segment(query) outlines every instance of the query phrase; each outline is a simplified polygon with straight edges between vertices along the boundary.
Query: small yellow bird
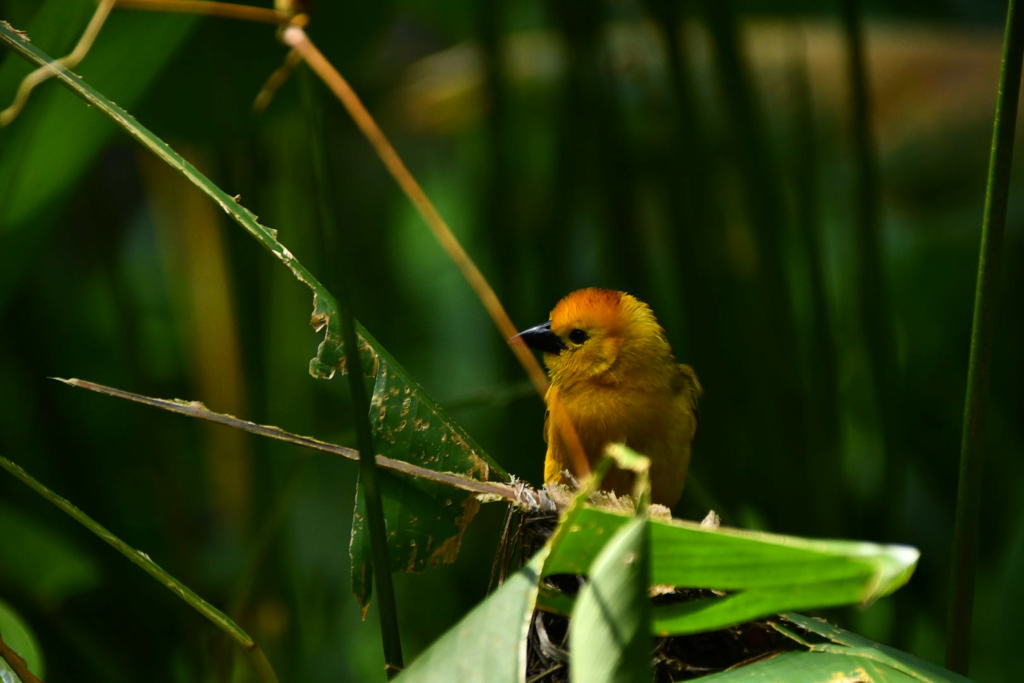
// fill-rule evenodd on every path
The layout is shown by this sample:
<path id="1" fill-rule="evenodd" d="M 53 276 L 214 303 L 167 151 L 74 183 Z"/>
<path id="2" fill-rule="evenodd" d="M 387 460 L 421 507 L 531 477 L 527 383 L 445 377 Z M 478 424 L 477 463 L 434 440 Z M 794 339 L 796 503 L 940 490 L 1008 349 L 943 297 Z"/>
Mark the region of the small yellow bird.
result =
<path id="1" fill-rule="evenodd" d="M 649 306 L 628 293 L 589 287 L 569 293 L 552 309 L 549 321 L 517 334 L 529 347 L 541 351 L 551 382 L 545 398 L 548 409 L 545 427 L 547 446 L 544 475 L 545 483 L 562 482 L 564 470 L 579 478 L 586 473 L 575 467 L 569 444 L 575 439 L 559 422 L 569 419 L 591 469 L 599 461 L 607 444 L 621 442 L 651 458 L 652 501 L 671 507 L 677 502 L 683 489 L 691 455 L 691 444 L 697 428 L 697 400 L 702 390 L 692 367 L 676 362 L 664 332 Z M 615 468 L 605 477 L 602 488 L 622 494 L 632 493 L 632 474 Z"/>

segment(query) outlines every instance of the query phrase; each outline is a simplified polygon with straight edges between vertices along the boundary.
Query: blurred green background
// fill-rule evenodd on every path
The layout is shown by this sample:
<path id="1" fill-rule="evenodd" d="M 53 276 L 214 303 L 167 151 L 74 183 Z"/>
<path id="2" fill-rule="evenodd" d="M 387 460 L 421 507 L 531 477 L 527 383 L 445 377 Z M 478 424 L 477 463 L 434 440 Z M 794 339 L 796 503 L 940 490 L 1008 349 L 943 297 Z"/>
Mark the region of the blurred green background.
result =
<path id="1" fill-rule="evenodd" d="M 982 203 L 1004 9 L 999 2 L 868 3 L 863 10 L 877 184 L 860 185 L 845 31 L 839 2 L 485 2 L 314 3 L 309 34 L 357 89 L 522 328 L 543 321 L 561 294 L 586 285 L 626 289 L 653 305 L 681 360 L 694 366 L 705 388 L 691 481 L 677 514 L 696 519 L 713 506 L 728 524 L 795 534 L 907 543 L 922 549 L 920 568 L 906 588 L 870 608 L 833 614 L 844 626 L 936 661 L 941 659 L 963 396 Z M 260 641 L 284 681 L 383 680 L 375 609 L 363 623 L 349 590 L 348 541 L 356 466 L 58 385 L 49 376 L 77 376 L 151 395 L 203 399 L 211 408 L 353 446 L 345 382 L 315 382 L 306 371 L 316 345 L 308 292 L 198 192 L 59 85 L 46 83 L 0 140 L 0 450 L 233 616 Z M 261 218 L 333 290 L 345 267 L 360 320 L 502 465 L 534 484 L 541 480 L 543 408 L 482 308 L 338 104 L 301 68 L 262 114 L 252 113 L 251 100 L 285 55 L 270 26 L 116 9 L 78 73 L 190 159 Z M 13 478 L 0 477 L 0 596 L 37 636 L 50 680 L 215 680 L 229 672 L 234 646 L 181 602 Z M 1021 376 L 1024 209 L 1019 177 L 1012 186 L 990 408 L 972 676 L 999 681 L 1016 660 L 1016 618 L 1024 600 L 1024 438 Z M 485 505 L 453 566 L 395 579 L 406 658 L 410 659 L 485 595 L 504 510 Z M 53 56 L 69 50 L 94 8 L 92 0 L 4 0 L 0 14 Z M 324 149 L 335 182 L 329 200 L 352 236 L 345 255 L 317 224 L 311 145 Z M 29 66 L 11 53 L 0 53 L 0 106 L 6 106 Z"/>

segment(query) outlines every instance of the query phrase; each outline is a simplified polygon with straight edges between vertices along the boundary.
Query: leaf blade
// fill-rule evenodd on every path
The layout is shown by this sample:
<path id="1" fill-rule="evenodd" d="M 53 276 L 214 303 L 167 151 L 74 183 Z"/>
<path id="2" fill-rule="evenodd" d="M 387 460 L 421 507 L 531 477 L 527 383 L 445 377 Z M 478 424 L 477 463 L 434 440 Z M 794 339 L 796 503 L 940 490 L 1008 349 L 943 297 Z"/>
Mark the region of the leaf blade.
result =
<path id="1" fill-rule="evenodd" d="M 451 472 L 485 480 L 489 477 L 489 463 L 467 434 L 411 383 L 401 370 L 397 371 L 388 358 L 379 355 L 370 410 L 370 424 L 377 447 L 392 456 L 436 471 Z M 477 498 L 468 492 L 454 490 L 434 483 L 380 471 L 378 482 L 384 505 L 391 566 L 393 571 L 416 572 L 455 560 L 463 534 L 479 508 Z M 367 518 L 364 497 L 357 494 L 350 544 L 353 591 L 363 608 L 369 603 L 371 591 L 369 567 L 370 561 Z"/>
<path id="2" fill-rule="evenodd" d="M 197 594 L 154 561 L 145 553 L 129 545 L 66 499 L 51 490 L 33 477 L 17 464 L 0 455 L 0 467 L 16 478 L 90 531 L 164 586 L 238 643 L 249 655 L 260 680 L 277 682 L 276 674 L 257 643 L 250 635 L 229 617 Z"/>
<path id="3" fill-rule="evenodd" d="M 497 590 L 436 641 L 396 678 L 397 683 L 408 682 L 444 683 L 455 680 L 470 683 L 517 683 L 525 677 L 527 635 L 538 588 L 541 570 L 547 554 L 546 547 L 535 555 L 525 567 L 514 574 Z"/>
<path id="4" fill-rule="evenodd" d="M 319 378 L 331 378 L 337 370 L 346 371 L 338 310 L 334 297 L 277 237 L 277 231 L 260 223 L 256 215 L 219 187 L 156 135 L 141 124 L 125 110 L 100 93 L 78 76 L 53 61 L 6 22 L 0 21 L 0 39 L 26 60 L 52 68 L 56 79 L 81 98 L 111 119 L 140 143 L 181 174 L 212 200 L 291 271 L 293 276 L 313 292 L 314 308 L 311 321 L 316 330 L 324 332 L 324 337 L 310 366 L 310 373 Z M 365 366 L 374 369 L 378 383 L 385 382 L 388 392 L 396 390 L 416 408 L 421 420 L 426 420 L 449 440 L 443 459 L 427 448 L 417 449 L 392 442 L 387 453 L 415 463 L 437 461 L 432 469 L 462 473 L 471 472 L 486 480 L 492 470 L 508 480 L 508 474 L 468 437 L 361 325 L 357 325 L 361 353 L 371 359 Z M 422 567 L 419 558 L 452 558 L 471 515 L 472 505 L 469 494 L 457 494 L 460 504 L 450 505 L 445 527 L 454 532 L 441 539 L 432 533 L 420 534 L 409 528 L 402 529 L 408 543 L 392 555 L 394 565 Z M 389 427 L 388 419 L 381 419 L 375 429 L 384 438 Z M 391 529 L 397 531 L 401 525 L 399 520 L 392 518 Z M 390 394 L 382 399 L 384 406 L 392 398 Z M 366 532 L 354 526 L 354 535 Z M 414 437 L 408 444 L 420 443 Z"/>
<path id="5" fill-rule="evenodd" d="M 734 529 L 706 528 L 692 522 L 651 520 L 651 581 L 655 584 L 736 592 L 731 595 L 658 608 L 654 612 L 654 632 L 663 635 L 710 630 L 789 610 L 869 602 L 894 591 L 909 579 L 920 554 L 913 548 L 846 541 L 823 541 Z M 568 528 L 552 550 L 544 574 L 568 573 L 585 574 L 604 543 L 629 522 L 629 517 L 596 508 L 583 508 L 566 520 Z"/>
<path id="6" fill-rule="evenodd" d="M 620 528 L 595 559 L 590 571 L 590 579 L 580 592 L 569 628 L 571 663 L 571 679 L 575 682 L 642 683 L 651 679 L 650 638 L 651 604 L 648 595 L 649 575 L 649 532 L 646 518 L 636 517 Z"/>

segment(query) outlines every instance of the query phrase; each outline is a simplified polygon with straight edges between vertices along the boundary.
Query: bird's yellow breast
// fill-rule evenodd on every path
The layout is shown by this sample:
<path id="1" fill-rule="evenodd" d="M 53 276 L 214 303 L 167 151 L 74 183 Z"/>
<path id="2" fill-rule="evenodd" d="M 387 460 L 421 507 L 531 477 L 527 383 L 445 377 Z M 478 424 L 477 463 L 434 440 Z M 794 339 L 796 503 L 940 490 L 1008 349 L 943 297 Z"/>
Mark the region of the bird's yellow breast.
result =
<path id="1" fill-rule="evenodd" d="M 622 442 L 651 459 L 651 500 L 670 506 L 677 502 L 683 487 L 690 458 L 690 446 L 696 430 L 696 401 L 701 389 L 691 367 L 677 364 L 665 333 L 648 305 L 626 292 L 588 287 L 568 294 L 552 309 L 548 321 L 517 334 L 524 343 L 542 352 L 552 382 L 547 394 L 548 416 L 544 434 L 548 442 L 545 464 L 545 483 L 563 482 L 565 470 L 579 480 L 586 474 L 585 459 L 592 469 L 602 457 L 608 443 Z M 623 494 L 632 493 L 633 476 L 629 472 L 614 470 L 602 481 L 602 487 Z"/>
<path id="2" fill-rule="evenodd" d="M 690 447 L 696 428 L 696 419 L 693 408 L 695 398 L 689 385 L 673 387 L 671 382 L 650 382 L 645 385 L 627 386 L 613 386 L 596 383 L 580 383 L 564 389 L 554 385 L 548 391 L 549 418 L 546 432 L 548 447 L 545 463 L 545 482 L 559 482 L 563 479 L 562 472 L 567 471 L 578 477 L 581 473 L 575 470 L 560 420 L 569 420 L 574 428 L 587 459 L 593 469 L 602 456 L 606 445 L 621 442 L 651 458 L 652 500 L 670 506 L 677 502 L 682 490 L 690 458 Z M 622 494 L 632 493 L 632 475 L 622 470 L 612 470 L 601 487 Z"/>

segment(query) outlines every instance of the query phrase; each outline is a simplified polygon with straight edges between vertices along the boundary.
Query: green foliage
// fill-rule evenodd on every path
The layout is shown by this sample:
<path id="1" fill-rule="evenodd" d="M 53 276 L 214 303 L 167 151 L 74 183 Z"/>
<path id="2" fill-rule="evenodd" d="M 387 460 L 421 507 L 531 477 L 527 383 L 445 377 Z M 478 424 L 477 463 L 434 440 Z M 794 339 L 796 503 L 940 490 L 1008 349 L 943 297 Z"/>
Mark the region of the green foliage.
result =
<path id="1" fill-rule="evenodd" d="M 1015 133 L 1024 54 L 1024 15 L 1017 13 L 1016 0 L 1008 0 L 1000 75 L 998 86 L 982 226 L 961 439 L 959 475 L 953 548 L 952 590 L 946 639 L 946 664 L 955 670 L 967 673 L 972 629 L 977 534 L 983 495 L 982 467 L 983 459 L 982 441 L 988 410 L 988 398 L 998 305 Z"/>
<path id="2" fill-rule="evenodd" d="M 445 472 L 460 472 L 486 481 L 492 463 L 461 429 L 457 427 L 373 338 L 363 331 L 359 337 L 375 382 L 369 415 L 382 454 Z M 296 278 L 314 292 L 313 326 L 325 332 L 325 339 L 310 366 L 312 374 L 329 378 L 337 368 L 343 368 L 335 299 L 277 238 L 277 232 L 259 223 L 255 215 L 228 195 L 171 148 L 122 109 L 65 69 L 57 75 L 72 91 L 108 115 L 122 128 L 201 189 L 292 271 Z M 478 503 L 466 492 L 455 492 L 428 482 L 413 482 L 394 475 L 382 475 L 382 490 L 385 495 L 392 568 L 410 572 L 454 560 L 463 532 L 477 511 Z M 351 548 L 353 564 L 353 588 L 362 606 L 368 604 L 370 589 L 365 503 L 359 495 L 354 515 Z M 0 36 L 36 64 L 46 64 L 50 58 L 22 39 L 9 25 L 0 25 Z"/>
<path id="3" fill-rule="evenodd" d="M 704 677 L 707 681 L 738 683 L 747 681 L 832 680 L 866 680 L 944 683 L 966 683 L 967 679 L 928 662 L 836 627 L 823 621 L 796 614 L 788 614 L 775 625 L 777 629 L 805 647 L 804 651 L 787 652 L 733 670 Z"/>
<path id="4" fill-rule="evenodd" d="M 29 627 L 19 615 L 6 602 L 0 601 L 0 635 L 5 645 L 19 655 L 24 661 L 29 670 L 36 676 L 41 679 L 45 678 L 45 666 L 42 651 L 35 636 Z M 0 655 L 0 679 L 6 682 L 10 680 L 17 681 L 16 674 L 9 666 L 4 657 Z"/>
<path id="5" fill-rule="evenodd" d="M 370 419 L 378 449 L 383 454 L 441 472 L 457 472 L 486 481 L 490 474 L 489 461 L 473 440 L 412 382 L 389 356 L 375 356 L 376 371 L 370 409 Z M 385 505 L 391 566 L 394 571 L 416 572 L 455 560 L 465 530 L 476 514 L 479 504 L 472 494 L 418 479 L 379 471 L 379 481 Z M 370 600 L 369 542 L 363 497 L 357 495 L 350 544 L 353 591 L 364 608 Z"/>
<path id="6" fill-rule="evenodd" d="M 95 589 L 100 584 L 100 572 L 97 562 L 70 538 L 51 526 L 8 505 L 0 503 L 0 558 L 0 576 L 6 581 L 23 586 L 33 599 L 45 604 L 56 605 L 69 598 Z"/>
<path id="7" fill-rule="evenodd" d="M 658 0 L 653 34 L 640 7 L 500 5 L 315 3 L 309 33 L 354 84 L 445 214 L 517 319 L 535 321 L 567 289 L 592 284 L 628 289 L 653 304 L 680 357 L 696 367 L 706 390 L 691 482 L 678 514 L 697 519 L 714 506 L 729 525 L 908 544 L 888 547 L 650 522 L 652 581 L 719 588 L 726 596 L 651 610 L 655 632 L 690 632 L 782 610 L 870 602 L 906 581 L 920 548 L 925 559 L 909 586 L 877 607 L 831 615 L 879 640 L 937 659 L 945 579 L 971 290 L 998 39 L 996 14 L 981 7 L 915 9 L 897 30 L 864 20 L 868 87 L 878 141 L 859 140 L 857 154 L 877 154 L 878 188 L 854 198 L 846 82 L 835 16 L 795 20 L 791 2 L 764 6 L 771 23 L 711 2 L 704 14 Z M 353 443 L 346 392 L 308 379 L 308 295 L 235 230 L 222 234 L 232 312 L 191 321 L 183 300 L 217 280 L 175 269 L 169 257 L 191 217 L 158 229 L 167 187 L 99 111 L 135 114 L 158 139 L 125 114 L 127 128 L 254 235 L 315 292 L 314 320 L 326 337 L 312 368 L 319 377 L 340 369 L 338 318 L 326 287 L 343 266 L 359 315 L 408 371 L 362 330 L 368 386 L 379 388 L 378 450 L 432 467 L 507 480 L 483 448 L 528 482 L 540 480 L 542 405 L 508 390 L 520 376 L 459 277 L 409 217 L 404 201 L 336 107 L 312 136 L 337 174 L 325 198 L 310 177 L 307 121 L 290 80 L 262 117 L 250 113 L 251 98 L 284 55 L 269 26 L 116 10 L 89 57 L 64 84 L 92 94 L 87 108 L 53 82 L 42 86 L 0 141 L 0 448 L 161 561 L 261 642 L 285 680 L 381 679 L 376 628 L 358 623 L 368 593 L 361 508 L 349 519 L 356 468 L 323 458 L 296 465 L 296 452 L 249 439 L 233 461 L 214 428 L 197 428 L 49 387 L 46 375 L 80 375 L 158 395 L 196 397 L 219 408 L 340 443 Z M 216 629 L 199 629 L 133 566 L 89 547 L 15 480 L 2 477 L 0 492 L 0 590 L 40 635 L 52 679 L 228 680 L 233 665 Z M 525 633 L 539 578 L 524 571 L 482 602 L 499 522 L 486 512 L 470 527 L 476 501 L 466 493 L 390 473 L 383 484 L 393 568 L 423 569 L 463 548 L 455 563 L 416 577 L 395 576 L 410 679 L 482 676 L 520 680 Z M 980 528 L 977 641 L 1008 644 L 1014 630 L 1024 528 L 1018 502 L 1024 471 L 1011 460 L 992 459 L 997 469 Z M 785 628 L 802 648 L 719 676 L 781 680 L 860 674 L 942 681 L 957 678 L 885 646 L 794 616 Z M 986 450 L 1020 453 L 1021 322 L 1011 316 L 998 322 Z M 29 31 L 25 52 L 58 54 L 69 46 L 94 5 L 88 0 L 8 0 L 3 18 Z M 630 518 L 585 508 L 565 527 L 551 564 L 604 583 L 626 578 L 594 564 Z M 870 278 L 857 274 L 855 219 L 878 201 Z M 1021 211 L 1009 202 L 1005 288 L 1019 286 Z M 330 202 L 353 238 L 342 249 L 320 230 L 310 206 Z M 992 646 L 975 654 L 978 679 L 999 679 L 1014 649 Z M 27 65 L 6 49 L 0 60 L 0 107 L 7 101 Z M 797 117 L 780 73 L 798 62 L 809 74 Z M 649 606 L 633 580 L 615 608 L 635 617 Z M 589 603 L 543 588 L 542 605 L 567 613 Z M 884 300 L 894 329 L 879 336 L 863 309 Z M 245 405 L 217 406 L 210 384 L 237 385 Z M 789 232 L 791 198 L 803 206 L 799 241 Z M 941 15 L 947 22 L 926 36 L 912 24 Z M 352 582 L 346 577 L 345 539 L 352 539 Z M 626 650 L 607 649 L 595 663 L 626 657 Z"/>
<path id="8" fill-rule="evenodd" d="M 540 578 L 540 572 L 547 554 L 546 547 L 536 555 L 521 569 L 507 579 L 504 584 L 433 644 L 405 670 L 397 680 L 417 683 L 449 680 L 507 683 L 522 681 L 526 671 L 526 640 Z"/>
<path id="9" fill-rule="evenodd" d="M 905 584 L 917 563 L 918 552 L 913 548 L 841 541 L 818 541 L 730 529 L 713 529 L 682 521 L 650 521 L 651 544 L 651 580 L 654 584 L 706 588 L 731 592 L 723 598 L 710 598 L 654 608 L 652 632 L 663 635 L 711 630 L 791 609 L 806 609 L 852 603 L 869 603 Z M 586 507 L 575 514 L 560 543 L 555 546 L 544 572 L 585 574 L 606 541 L 628 523 L 626 516 Z"/>
<path id="10" fill-rule="evenodd" d="M 87 169 L 91 161 L 118 129 L 57 89 L 41 88 L 35 92 L 29 108 L 4 133 L 9 142 L 0 156 L 0 186 L 3 199 L 0 203 L 0 229 L 13 230 L 23 226 L 33 215 L 60 197 Z M 135 106 L 194 26 L 197 18 L 186 15 L 170 18 L 158 23 L 142 21 L 140 16 L 115 13 L 109 30 L 90 53 L 88 62 L 83 70 L 93 86 L 103 91 L 115 91 L 120 106 L 131 109 Z M 59 3 L 43 3 L 31 23 L 23 27 L 30 38 L 40 45 L 65 44 L 69 49 L 96 4 L 88 0 L 73 0 Z M 24 69 L 16 60 L 8 60 L 0 73 L 0 90 L 11 94 L 24 74 Z M 137 55 L 132 69 L 117 69 L 126 54 Z M 55 167 L 51 161 L 58 154 L 63 162 Z"/>
<path id="11" fill-rule="evenodd" d="M 874 598 L 890 592 L 906 581 L 916 562 L 916 550 L 834 541 L 822 541 L 663 522 L 611 513 L 576 502 L 552 535 L 549 543 L 526 567 L 429 648 L 408 670 L 431 681 L 446 672 L 458 671 L 472 680 L 521 680 L 508 677 L 516 667 L 501 658 L 481 661 L 466 653 L 501 652 L 505 656 L 520 651 L 526 636 L 515 628 L 528 615 L 535 595 L 541 609 L 570 614 L 571 679 L 621 681 L 650 680 L 650 636 L 718 629 L 780 611 L 795 602 L 808 608 Z M 817 681 L 825 670 L 833 674 L 858 667 L 890 676 L 908 676 L 916 680 L 957 681 L 961 678 L 936 666 L 813 619 L 790 613 L 785 618 L 808 633 L 807 637 L 778 625 L 780 632 L 807 649 L 778 657 L 721 676 L 745 680 Z M 743 589 L 733 593 L 652 608 L 649 592 L 651 585 Z M 583 574 L 588 579 L 575 602 L 555 592 L 535 590 L 544 575 Z M 671 610 L 682 614 L 665 616 Z"/>
<path id="12" fill-rule="evenodd" d="M 650 582 L 650 534 L 646 518 L 637 517 L 624 524 L 606 544 L 593 562 L 589 572 L 589 579 L 579 595 L 570 628 L 571 674 L 573 681 L 615 682 L 620 683 L 649 681 L 651 677 L 650 664 L 651 636 L 651 606 L 648 597 Z"/>
<path id="13" fill-rule="evenodd" d="M 74 505 L 48 488 L 7 458 L 0 456 L 0 467 L 21 481 L 82 525 L 99 538 L 108 544 L 198 612 L 239 644 L 252 658 L 258 680 L 277 682 L 277 677 L 262 652 L 250 636 L 229 617 L 206 601 L 151 559 L 149 555 L 130 546 Z"/>
<path id="14" fill-rule="evenodd" d="M 811 653 L 799 653 L 787 652 L 736 670 L 703 677 L 709 681 L 762 681 L 766 682 L 775 681 L 878 680 L 896 683 L 910 683 L 916 681 L 950 681 L 954 678 L 936 678 L 926 677 L 916 672 L 907 673 L 877 661 L 873 651 L 860 651 L 845 647 L 847 652 L 820 651 Z"/>

